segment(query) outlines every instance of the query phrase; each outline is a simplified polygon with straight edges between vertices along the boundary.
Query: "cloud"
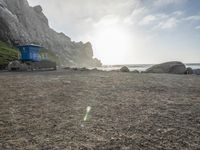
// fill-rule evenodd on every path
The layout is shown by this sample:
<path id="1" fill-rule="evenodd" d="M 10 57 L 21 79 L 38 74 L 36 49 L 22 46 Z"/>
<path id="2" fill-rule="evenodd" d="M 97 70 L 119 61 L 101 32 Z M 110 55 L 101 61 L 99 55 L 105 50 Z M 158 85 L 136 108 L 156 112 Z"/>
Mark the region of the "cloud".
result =
<path id="1" fill-rule="evenodd" d="M 141 18 L 148 13 L 148 9 L 145 7 L 140 7 L 135 9 L 130 13 L 132 14 L 130 14 L 124 18 L 124 23 L 130 25 L 132 25 L 139 21 L 140 19 Z"/>
<path id="2" fill-rule="evenodd" d="M 183 4 L 187 2 L 187 0 L 155 0 L 154 3 L 155 6 L 164 6 L 174 4 L 178 5 L 179 4 Z"/>
<path id="3" fill-rule="evenodd" d="M 175 18 L 170 18 L 166 20 L 159 23 L 156 27 L 156 28 L 165 29 L 170 29 L 176 27 L 178 23 L 178 20 Z"/>
<path id="4" fill-rule="evenodd" d="M 62 14 L 67 14 L 68 17 L 78 19 L 76 18 L 81 18 L 90 17 L 98 19 L 106 15 L 113 14 L 118 14 L 122 16 L 129 14 L 132 10 L 136 3 L 136 0 L 125 0 L 127 1 L 121 0 L 115 0 L 115 2 L 106 0 L 83 0 L 85 1 L 77 0 L 66 0 L 68 1 L 62 0 L 29 0 L 29 1 L 31 5 L 35 5 L 38 3 L 40 3 L 44 8 L 45 6 L 45 11 L 47 14 L 52 13 L 50 14 L 54 13 L 57 14 L 57 12 L 64 13 Z"/>
<path id="5" fill-rule="evenodd" d="M 98 24 L 103 24 L 102 21 L 104 21 L 108 24 L 114 21 L 114 20 L 117 21 L 117 16 L 118 18 L 119 19 L 124 18 L 130 15 L 137 6 L 135 6 L 139 3 L 138 0 L 117 0 L 113 1 L 103 0 L 52 0 L 28 0 L 31 6 L 37 5 L 39 4 L 42 6 L 44 14 L 46 15 L 49 20 L 50 26 L 58 31 L 61 31 L 72 37 L 72 39 L 77 40 L 79 40 L 80 35 L 85 34 L 89 29 L 89 31 L 93 30 L 93 27 Z M 115 19 L 112 17 L 115 16 Z M 107 20 L 111 19 L 111 21 Z"/>
<path id="6" fill-rule="evenodd" d="M 193 15 L 195 16 L 190 16 L 184 19 L 186 20 L 190 20 L 199 21 L 200 19 L 200 15 Z"/>
<path id="7" fill-rule="evenodd" d="M 139 24 L 142 25 L 147 25 L 152 23 L 156 20 L 157 20 L 156 16 L 152 15 L 149 15 L 145 16 L 142 20 L 142 22 L 141 20 Z"/>
<path id="8" fill-rule="evenodd" d="M 31 5 L 41 4 L 44 9 L 44 14 L 48 17 L 51 26 L 59 31 L 62 31 L 66 33 L 70 36 L 75 37 L 85 33 L 84 31 L 90 30 L 94 27 L 108 24 L 107 25 L 115 24 L 120 21 L 126 25 L 131 26 L 135 24 L 143 25 L 149 25 L 158 24 L 163 29 L 175 27 L 175 21 L 169 19 L 168 14 L 163 13 L 151 14 L 153 8 L 149 8 L 146 2 L 138 0 L 115 0 L 115 2 L 106 0 L 83 0 L 85 1 L 77 0 L 69 0 L 65 1 L 61 0 L 28 0 Z M 156 2 L 149 2 L 152 4 L 156 3 L 157 5 L 153 7 L 158 7 L 158 5 L 179 4 L 184 2 L 187 0 L 153 0 Z M 173 12 L 174 18 L 182 15 L 184 13 L 178 9 L 177 11 Z M 168 19 L 164 25 L 164 19 Z"/>
<path id="9" fill-rule="evenodd" d="M 198 26 L 196 26 L 195 29 L 200 29 L 200 25 Z"/>
<path id="10" fill-rule="evenodd" d="M 139 25 L 146 26 L 150 26 L 148 27 L 152 26 L 153 29 L 171 29 L 177 27 L 178 24 L 181 20 L 182 19 L 178 16 L 182 15 L 182 12 L 178 11 L 176 11 L 169 14 L 163 14 L 165 13 L 157 14 L 153 14 L 153 15 L 151 14 L 144 17 L 139 23 Z"/>
<path id="11" fill-rule="evenodd" d="M 113 15 L 107 15 L 103 17 L 98 21 L 98 22 L 93 25 L 96 27 L 102 26 L 100 27 L 105 26 L 110 26 L 118 23 L 119 21 L 119 16 Z"/>
<path id="12" fill-rule="evenodd" d="M 184 12 L 179 10 L 180 11 L 176 11 L 172 13 L 173 15 L 177 16 L 181 16 L 185 13 Z"/>

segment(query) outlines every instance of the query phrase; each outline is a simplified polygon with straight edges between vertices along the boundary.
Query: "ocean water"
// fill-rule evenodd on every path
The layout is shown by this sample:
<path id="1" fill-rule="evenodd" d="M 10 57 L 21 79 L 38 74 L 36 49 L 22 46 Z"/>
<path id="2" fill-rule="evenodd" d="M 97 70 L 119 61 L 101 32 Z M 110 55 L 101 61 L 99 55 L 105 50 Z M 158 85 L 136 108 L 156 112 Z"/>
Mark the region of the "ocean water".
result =
<path id="1" fill-rule="evenodd" d="M 140 71 L 144 71 L 154 65 L 155 64 L 134 64 L 130 65 L 105 65 L 102 67 L 97 68 L 100 70 L 108 71 L 115 70 L 119 70 L 121 67 L 126 66 L 128 67 L 130 71 L 136 70 Z M 190 64 L 186 64 L 186 67 L 191 67 L 193 69 L 200 69 L 200 63 L 192 63 Z"/>

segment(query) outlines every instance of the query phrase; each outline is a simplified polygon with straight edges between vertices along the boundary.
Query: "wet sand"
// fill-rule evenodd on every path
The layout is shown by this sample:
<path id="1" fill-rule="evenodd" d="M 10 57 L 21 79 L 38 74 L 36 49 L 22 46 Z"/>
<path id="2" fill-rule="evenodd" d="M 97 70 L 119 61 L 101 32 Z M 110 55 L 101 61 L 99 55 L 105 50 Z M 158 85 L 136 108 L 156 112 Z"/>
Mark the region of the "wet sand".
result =
<path id="1" fill-rule="evenodd" d="M 24 149 L 29 150 L 60 150 L 64 149 L 69 150 L 75 150 L 79 149 L 86 150 L 125 150 L 144 149 L 148 150 L 155 149 L 192 149 L 190 150 L 200 149 L 200 76 L 189 75 L 151 74 L 141 74 L 114 72 L 92 71 L 72 71 L 62 70 L 58 71 L 13 73 L 5 72 L 0 74 L 0 149 L 5 150 L 20 150 Z M 87 106 L 91 106 L 91 110 L 86 121 L 84 121 Z"/>

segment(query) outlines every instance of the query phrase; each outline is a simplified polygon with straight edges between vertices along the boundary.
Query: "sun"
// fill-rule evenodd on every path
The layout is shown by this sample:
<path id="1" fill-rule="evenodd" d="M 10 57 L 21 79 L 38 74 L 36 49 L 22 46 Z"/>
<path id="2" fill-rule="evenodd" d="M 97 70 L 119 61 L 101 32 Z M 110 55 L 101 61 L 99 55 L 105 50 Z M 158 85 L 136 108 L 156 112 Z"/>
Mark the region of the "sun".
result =
<path id="1" fill-rule="evenodd" d="M 121 64 L 126 61 L 125 60 L 127 53 L 131 48 L 131 39 L 129 34 L 124 28 L 116 26 L 111 26 L 113 27 L 106 27 L 98 29 L 95 34 L 93 41 L 96 50 L 98 51 L 95 51 L 95 56 L 101 60 L 103 64 L 110 64 L 108 65 L 117 64 Z"/>

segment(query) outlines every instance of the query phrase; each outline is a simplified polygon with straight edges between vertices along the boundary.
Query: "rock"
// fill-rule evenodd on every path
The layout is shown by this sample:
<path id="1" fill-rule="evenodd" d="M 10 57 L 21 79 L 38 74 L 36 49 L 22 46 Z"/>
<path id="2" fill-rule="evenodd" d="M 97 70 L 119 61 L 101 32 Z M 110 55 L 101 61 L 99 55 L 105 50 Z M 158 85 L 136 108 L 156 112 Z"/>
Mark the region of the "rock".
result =
<path id="1" fill-rule="evenodd" d="M 68 70 L 72 69 L 69 67 L 64 67 L 63 69 Z"/>
<path id="2" fill-rule="evenodd" d="M 127 68 L 129 67 L 124 66 L 119 70 L 122 72 L 129 72 L 131 71 Z"/>
<path id="3" fill-rule="evenodd" d="M 89 71 L 89 69 L 84 67 L 82 68 L 77 69 L 80 71 Z"/>
<path id="4" fill-rule="evenodd" d="M 41 6 L 39 5 L 32 8 L 38 13 L 41 13 L 43 11 Z"/>
<path id="5" fill-rule="evenodd" d="M 189 66 L 186 70 L 185 74 L 193 74 L 193 69 L 190 67 Z"/>
<path id="6" fill-rule="evenodd" d="M 96 68 L 93 68 L 92 71 L 100 71 Z"/>
<path id="7" fill-rule="evenodd" d="M 21 61 L 16 60 L 11 62 L 8 64 L 8 70 L 11 71 L 27 71 L 28 70 L 28 66 L 26 64 L 19 62 Z"/>
<path id="8" fill-rule="evenodd" d="M 149 68 L 144 72 L 149 73 L 164 73 L 179 74 L 184 74 L 186 70 L 186 68 L 184 64 L 182 62 L 172 61 L 173 62 L 168 62 L 152 66 L 152 67 Z"/>
<path id="9" fill-rule="evenodd" d="M 169 70 L 169 73 L 174 74 L 184 74 L 186 70 L 186 68 L 184 64 L 182 65 L 176 65 L 172 66 Z"/>
<path id="10" fill-rule="evenodd" d="M 67 66 L 88 67 L 92 67 L 101 66 L 101 62 L 97 59 L 93 59 L 93 50 L 92 46 L 90 42 L 85 43 L 81 42 L 73 42 L 69 37 L 62 33 L 59 33 L 50 28 L 49 25 L 48 20 L 42 11 L 42 7 L 40 6 L 30 7 L 27 0 L 0 0 L 0 40 L 10 43 L 14 45 L 23 44 L 28 44 L 32 43 L 40 45 L 53 52 L 57 55 L 60 61 L 60 66 Z"/>
<path id="11" fill-rule="evenodd" d="M 137 70 L 132 70 L 134 71 L 130 71 L 133 73 L 141 73 Z"/>
<path id="12" fill-rule="evenodd" d="M 71 68 L 71 70 L 76 71 L 78 71 L 78 68 Z"/>
<path id="13" fill-rule="evenodd" d="M 200 69 L 194 69 L 193 72 L 194 70 L 194 74 L 199 75 L 200 75 Z"/>
<path id="14" fill-rule="evenodd" d="M 62 69 L 68 70 L 71 71 L 69 70 L 74 71 L 89 71 L 89 69 L 85 67 L 81 68 L 73 67 L 74 68 L 69 67 L 66 67 Z"/>

